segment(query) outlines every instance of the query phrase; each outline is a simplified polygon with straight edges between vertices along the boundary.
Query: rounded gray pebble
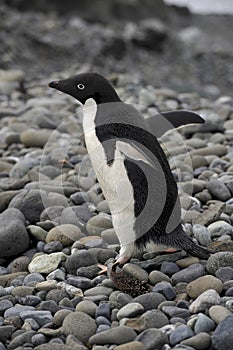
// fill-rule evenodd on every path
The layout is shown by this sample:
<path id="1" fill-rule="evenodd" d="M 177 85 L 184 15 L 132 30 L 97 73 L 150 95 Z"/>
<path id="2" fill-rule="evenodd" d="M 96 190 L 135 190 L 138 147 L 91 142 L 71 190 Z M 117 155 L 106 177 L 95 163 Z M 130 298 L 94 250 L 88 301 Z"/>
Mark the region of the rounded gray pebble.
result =
<path id="1" fill-rule="evenodd" d="M 75 311 L 66 316 L 63 323 L 62 328 L 65 335 L 69 335 L 70 334 L 76 337 L 76 338 L 84 343 L 90 342 L 90 338 L 94 335 L 97 329 L 97 327 L 95 321 L 88 315 L 83 312 L 77 311 Z"/>
<path id="2" fill-rule="evenodd" d="M 68 257 L 66 261 L 65 266 L 69 274 L 75 274 L 77 269 L 81 267 L 88 267 L 97 263 L 98 262 L 97 258 L 95 254 L 89 251 L 83 250 L 81 250 L 77 252 Z"/>
<path id="3" fill-rule="evenodd" d="M 170 282 L 169 282 L 163 281 L 165 282 L 160 282 L 156 284 L 153 288 L 153 291 L 156 292 L 163 294 L 166 298 L 168 300 L 172 300 L 176 297 L 176 293 L 175 289 L 171 286 Z"/>
<path id="4" fill-rule="evenodd" d="M 204 266 L 200 264 L 194 264 L 172 275 L 172 281 L 176 284 L 180 282 L 186 282 L 188 283 L 196 279 L 201 276 L 205 275 L 206 274 Z"/>
<path id="5" fill-rule="evenodd" d="M 17 209 L 9 208 L 4 211 L 0 216 L 0 257 L 8 257 L 16 255 L 23 252 L 28 248 L 29 244 L 29 237 L 25 225 L 25 219 L 23 214 Z"/>
<path id="6" fill-rule="evenodd" d="M 179 343 L 183 340 L 191 337 L 194 336 L 194 333 L 190 327 L 186 325 L 179 325 L 171 334 L 169 340 L 171 345 L 173 346 Z"/>
<path id="7" fill-rule="evenodd" d="M 90 344 L 104 345 L 107 344 L 114 344 L 118 345 L 126 343 L 132 341 L 136 338 L 137 334 L 136 333 L 132 328 L 124 326 L 119 326 L 101 332 L 92 336 L 89 340 Z"/>
<path id="8" fill-rule="evenodd" d="M 146 350 L 153 350 L 155 349 L 162 350 L 163 346 L 168 343 L 168 339 L 167 335 L 160 330 L 159 330 L 155 328 L 151 328 L 151 329 L 146 330 L 139 334 L 135 339 L 135 341 L 138 341 L 144 344 Z"/>
<path id="9" fill-rule="evenodd" d="M 194 330 L 196 334 L 203 332 L 208 332 L 206 333 L 213 331 L 215 329 L 215 325 L 214 321 L 209 318 L 209 317 L 202 313 L 199 313 L 198 316 L 197 321 L 196 321 L 194 326 Z"/>
<path id="10" fill-rule="evenodd" d="M 140 304 L 144 307 L 145 311 L 155 309 L 153 308 L 157 308 L 160 303 L 166 300 L 164 296 L 162 294 L 154 292 L 152 292 L 144 294 L 132 299 L 131 302 L 135 303 L 135 302 Z"/>
<path id="11" fill-rule="evenodd" d="M 212 337 L 212 342 L 215 350 L 223 350 L 230 349 L 232 348 L 233 338 L 233 331 L 232 333 L 233 325 L 233 315 L 232 315 L 223 320 L 216 328 Z"/>
<path id="12" fill-rule="evenodd" d="M 108 303 L 103 303 L 101 304 L 97 307 L 95 316 L 96 318 L 100 316 L 106 317 L 106 318 L 110 319 L 111 311 L 110 304 Z"/>

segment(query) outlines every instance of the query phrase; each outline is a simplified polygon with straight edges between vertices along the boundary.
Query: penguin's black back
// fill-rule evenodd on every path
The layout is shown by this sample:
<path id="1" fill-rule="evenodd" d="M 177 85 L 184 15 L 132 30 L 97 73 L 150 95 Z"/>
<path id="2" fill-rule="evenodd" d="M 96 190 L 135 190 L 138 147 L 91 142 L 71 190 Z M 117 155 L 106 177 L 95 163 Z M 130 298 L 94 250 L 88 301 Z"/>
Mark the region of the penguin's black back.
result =
<path id="1" fill-rule="evenodd" d="M 114 156 L 114 150 L 118 140 L 129 143 L 134 147 L 141 150 L 145 155 L 149 161 L 148 162 L 139 161 L 126 156 L 124 162 L 128 177 L 132 185 L 134 194 L 134 212 L 136 218 L 134 228 L 138 238 L 135 245 L 141 246 L 152 240 L 153 241 L 158 240 L 160 236 L 172 231 L 180 224 L 181 216 L 180 204 L 178 196 L 177 186 L 169 165 L 165 154 L 155 136 L 149 132 L 148 127 L 139 112 L 127 104 L 121 103 L 113 112 L 109 111 L 111 106 L 106 107 L 107 115 L 105 115 L 103 105 L 98 106 L 96 117 L 96 134 L 105 149 L 106 158 L 110 167 Z M 145 205 L 147 205 L 147 209 L 145 211 Z M 116 118 L 113 117 L 116 113 Z"/>

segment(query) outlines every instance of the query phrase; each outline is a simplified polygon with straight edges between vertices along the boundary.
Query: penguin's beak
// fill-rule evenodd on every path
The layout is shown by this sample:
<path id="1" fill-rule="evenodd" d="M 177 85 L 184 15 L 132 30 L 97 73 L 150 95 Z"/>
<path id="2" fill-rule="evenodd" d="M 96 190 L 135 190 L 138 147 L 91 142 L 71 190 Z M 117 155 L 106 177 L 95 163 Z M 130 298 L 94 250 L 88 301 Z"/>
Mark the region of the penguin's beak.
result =
<path id="1" fill-rule="evenodd" d="M 53 81 L 48 84 L 48 86 L 52 88 L 59 89 L 60 81 L 56 80 L 57 81 Z"/>

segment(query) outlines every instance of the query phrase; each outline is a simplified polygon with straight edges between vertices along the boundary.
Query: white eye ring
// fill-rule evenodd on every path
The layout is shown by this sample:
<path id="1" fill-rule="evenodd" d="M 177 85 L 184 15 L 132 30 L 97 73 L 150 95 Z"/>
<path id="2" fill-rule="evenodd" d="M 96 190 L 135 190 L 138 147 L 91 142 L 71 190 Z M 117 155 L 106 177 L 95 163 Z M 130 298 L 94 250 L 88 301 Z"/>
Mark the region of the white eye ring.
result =
<path id="1" fill-rule="evenodd" d="M 77 85 L 78 89 L 83 90 L 85 87 L 85 85 L 83 84 L 79 84 Z"/>

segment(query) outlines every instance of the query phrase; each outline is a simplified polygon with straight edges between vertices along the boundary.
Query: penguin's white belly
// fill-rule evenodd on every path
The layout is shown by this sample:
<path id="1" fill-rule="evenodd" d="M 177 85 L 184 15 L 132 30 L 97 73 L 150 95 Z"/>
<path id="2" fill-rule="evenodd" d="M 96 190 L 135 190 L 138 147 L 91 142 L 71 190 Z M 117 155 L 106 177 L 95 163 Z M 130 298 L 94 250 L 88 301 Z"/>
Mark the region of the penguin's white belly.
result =
<path id="1" fill-rule="evenodd" d="M 133 188 L 131 183 L 128 178 L 126 169 L 124 163 L 124 156 L 120 151 L 121 145 L 121 141 L 116 141 L 116 148 L 114 154 L 114 161 L 110 166 L 108 165 L 104 148 L 96 135 L 94 121 L 97 109 L 94 99 L 90 99 L 85 103 L 83 125 L 86 145 L 90 159 L 98 180 L 109 206 L 112 216 L 113 226 L 120 241 L 121 245 L 125 245 L 132 244 L 137 238 L 134 231 L 135 216 L 134 211 L 134 203 Z"/>

